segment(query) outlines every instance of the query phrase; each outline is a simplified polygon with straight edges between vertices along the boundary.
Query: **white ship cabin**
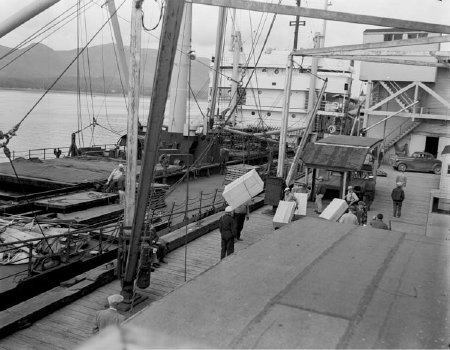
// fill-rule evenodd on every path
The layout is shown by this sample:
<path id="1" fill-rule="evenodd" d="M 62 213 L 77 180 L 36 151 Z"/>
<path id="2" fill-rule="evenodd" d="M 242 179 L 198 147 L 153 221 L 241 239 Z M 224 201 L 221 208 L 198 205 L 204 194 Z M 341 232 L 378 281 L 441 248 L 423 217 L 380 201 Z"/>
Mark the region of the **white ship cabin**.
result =
<path id="1" fill-rule="evenodd" d="M 236 128 L 263 128 L 267 130 L 281 128 L 282 112 L 284 101 L 284 92 L 286 80 L 286 69 L 289 52 L 285 51 L 265 50 L 256 68 L 253 59 L 247 65 L 245 57 L 241 53 L 239 68 L 239 76 L 243 83 L 239 91 L 241 97 L 236 116 Z M 349 95 L 349 89 L 351 77 L 350 62 L 346 61 L 329 59 L 319 59 L 317 76 L 323 79 L 328 78 L 328 83 L 320 107 L 319 115 L 332 119 L 343 116 L 343 109 L 345 102 Z M 294 65 L 292 80 L 288 127 L 293 128 L 303 127 L 307 112 L 309 88 L 311 76 L 309 72 L 311 68 L 311 58 L 296 57 Z M 231 99 L 231 91 L 233 63 L 233 52 L 228 52 L 224 54 L 219 85 L 219 108 L 221 112 L 229 107 Z M 316 78 L 316 95 L 321 90 L 324 81 Z M 250 82 L 246 85 L 250 76 Z"/>
<path id="2" fill-rule="evenodd" d="M 389 59 L 398 59 L 406 61 L 420 61 L 427 65 L 398 64 L 367 62 L 361 62 L 360 71 L 360 80 L 367 82 L 367 96 L 364 111 L 364 124 L 367 128 L 367 136 L 384 139 L 383 148 L 386 162 L 392 154 L 409 155 L 417 151 L 428 152 L 439 158 L 445 146 L 450 144 L 450 127 L 449 123 L 450 105 L 450 69 L 448 52 L 440 51 L 440 43 L 384 49 Z M 364 43 L 417 38 L 425 38 L 441 34 L 386 28 L 388 29 L 369 29 L 364 32 Z M 399 113 L 385 121 L 381 120 L 399 111 Z"/>

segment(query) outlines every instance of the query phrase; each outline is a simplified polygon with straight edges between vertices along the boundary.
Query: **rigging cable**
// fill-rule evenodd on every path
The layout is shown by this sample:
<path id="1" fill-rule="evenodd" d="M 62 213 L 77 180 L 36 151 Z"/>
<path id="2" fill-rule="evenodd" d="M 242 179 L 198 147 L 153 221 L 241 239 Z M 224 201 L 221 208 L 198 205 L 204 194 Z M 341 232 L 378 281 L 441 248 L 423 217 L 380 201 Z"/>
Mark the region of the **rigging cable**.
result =
<path id="1" fill-rule="evenodd" d="M 50 33 L 46 36 L 37 42 L 31 45 L 22 52 L 13 58 L 7 63 L 0 67 L 0 71 L 7 67 L 21 57 L 40 43 L 47 38 L 63 27 L 71 22 L 72 20 L 76 18 L 76 16 L 75 16 L 67 22 L 63 24 L 59 27 L 55 29 Z M 9 54 L 14 52 L 18 50 L 19 49 L 13 49 L 15 50 L 11 50 L 7 53 L 4 56 L 0 57 L 0 60 L 7 57 Z M 73 13 L 66 17 L 65 19 L 76 13 L 77 12 L 73 12 Z M 56 24 L 58 24 L 63 21 L 61 21 Z M 51 27 L 57 26 L 55 25 Z"/>
<path id="2" fill-rule="evenodd" d="M 63 71 L 62 71 L 51 85 L 41 96 L 16 125 L 7 133 L 10 137 L 15 136 L 16 131 L 20 128 L 21 125 L 36 107 L 42 100 L 52 89 L 61 78 L 68 70 L 78 58 L 80 54 L 82 54 L 86 48 L 96 37 L 106 25 L 109 21 L 111 17 L 110 16 L 107 20 L 100 28 L 91 38 L 88 43 L 84 46 L 76 56 Z M 119 5 L 118 10 L 125 2 L 125 0 Z"/>

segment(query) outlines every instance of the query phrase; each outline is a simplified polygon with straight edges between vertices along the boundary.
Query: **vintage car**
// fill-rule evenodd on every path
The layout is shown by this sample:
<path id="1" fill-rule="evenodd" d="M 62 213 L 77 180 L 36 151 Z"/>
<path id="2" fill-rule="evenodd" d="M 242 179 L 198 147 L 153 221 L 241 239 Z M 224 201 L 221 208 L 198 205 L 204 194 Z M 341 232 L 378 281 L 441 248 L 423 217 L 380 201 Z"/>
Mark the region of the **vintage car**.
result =
<path id="1" fill-rule="evenodd" d="M 434 157 L 432 154 L 425 152 L 415 152 L 410 156 L 391 156 L 390 161 L 392 166 L 400 171 L 407 171 L 405 170 L 414 171 L 433 172 L 436 174 L 440 174 L 442 165 L 442 162 Z"/>

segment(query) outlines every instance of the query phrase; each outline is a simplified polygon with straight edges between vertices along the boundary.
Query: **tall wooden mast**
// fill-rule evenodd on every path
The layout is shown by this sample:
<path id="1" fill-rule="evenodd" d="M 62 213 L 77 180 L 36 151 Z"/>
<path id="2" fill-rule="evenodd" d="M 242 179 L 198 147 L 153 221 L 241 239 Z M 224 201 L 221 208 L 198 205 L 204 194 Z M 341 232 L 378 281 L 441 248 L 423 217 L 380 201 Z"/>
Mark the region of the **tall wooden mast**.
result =
<path id="1" fill-rule="evenodd" d="M 148 117 L 147 130 L 138 191 L 138 195 L 136 203 L 136 209 L 131 234 L 131 239 L 122 288 L 122 293 L 126 300 L 129 301 L 133 298 L 134 282 L 139 257 L 140 245 L 140 240 L 144 224 L 145 214 L 152 183 L 154 176 L 154 168 L 157 161 L 157 154 L 160 134 L 163 123 L 164 115 L 176 49 L 182 18 L 185 0 L 166 0 L 166 8 L 164 13 L 155 74 L 153 84 L 150 109 Z"/>

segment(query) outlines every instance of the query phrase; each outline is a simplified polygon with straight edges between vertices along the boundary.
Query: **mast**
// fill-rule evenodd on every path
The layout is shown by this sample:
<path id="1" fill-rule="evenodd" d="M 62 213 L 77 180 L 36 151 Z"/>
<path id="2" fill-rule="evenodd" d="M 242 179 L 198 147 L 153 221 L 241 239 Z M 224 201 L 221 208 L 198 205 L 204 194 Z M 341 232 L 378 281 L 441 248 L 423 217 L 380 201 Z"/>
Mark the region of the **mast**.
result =
<path id="1" fill-rule="evenodd" d="M 219 7 L 219 15 L 217 28 L 216 43 L 214 62 L 213 74 L 210 105 L 208 111 L 207 116 L 210 120 L 214 118 L 216 105 L 218 83 L 220 64 L 222 57 L 222 46 L 226 21 L 226 15 L 227 9 L 224 7 Z M 205 119 L 203 125 L 203 133 L 206 134 L 208 130 L 208 119 Z"/>
<path id="2" fill-rule="evenodd" d="M 0 38 L 4 36 L 26 22 L 55 4 L 61 0 L 39 0 L 32 3 L 26 6 L 4 21 L 0 25 Z"/>
<path id="3" fill-rule="evenodd" d="M 238 102 L 238 90 L 239 70 L 239 66 L 241 47 L 241 32 L 236 30 L 236 8 L 233 11 L 233 28 L 232 39 L 233 61 L 232 79 L 231 90 L 231 106 L 235 106 Z M 231 118 L 231 125 L 236 125 L 236 109 Z"/>
<path id="4" fill-rule="evenodd" d="M 130 53 L 130 66 L 128 100 L 127 144 L 127 161 L 126 166 L 125 191 L 124 227 L 131 227 L 135 209 L 136 176 L 138 141 L 138 125 L 140 70 L 141 31 L 142 23 L 142 4 L 143 0 L 133 0 L 131 16 Z"/>
<path id="5" fill-rule="evenodd" d="M 153 84 L 150 109 L 148 117 L 148 125 L 143 156 L 138 193 L 129 249 L 123 283 L 122 294 L 128 303 L 132 300 L 140 247 L 140 240 L 144 224 L 145 213 L 151 188 L 151 183 L 154 177 L 154 168 L 156 164 L 160 133 L 162 128 L 166 104 L 178 37 L 183 13 L 185 0 L 166 0 L 166 8 L 163 19 L 155 73 Z"/>
<path id="6" fill-rule="evenodd" d="M 182 30 L 182 34 L 179 39 L 173 70 L 172 78 L 170 86 L 170 94 L 169 113 L 168 132 L 182 133 L 186 123 L 187 107 L 187 103 L 189 94 L 188 77 L 190 63 L 191 47 L 192 15 L 192 3 L 186 3 L 184 11 L 183 20 L 181 26 Z"/>
<path id="7" fill-rule="evenodd" d="M 111 22 L 116 40 L 119 55 L 120 65 L 119 73 L 121 77 L 121 81 L 125 84 L 129 84 L 129 74 L 122 37 L 118 20 L 117 15 L 117 10 L 115 4 L 115 0 L 107 0 L 107 4 L 111 19 Z"/>
<path id="8" fill-rule="evenodd" d="M 316 79 L 318 67 L 318 60 L 317 56 L 312 58 L 311 69 L 310 84 L 309 88 L 308 103 L 307 109 L 308 113 L 311 113 L 313 108 L 316 96 L 315 94 L 316 84 Z M 322 33 L 319 32 L 315 33 L 314 42 L 314 48 L 319 48 L 324 47 L 325 38 L 326 24 L 327 20 L 323 20 Z M 325 0 L 324 5 L 324 10 L 327 11 L 328 7 L 328 0 Z"/>
<path id="9" fill-rule="evenodd" d="M 278 159 L 277 172 L 277 177 L 283 178 L 284 174 L 284 164 L 286 152 L 286 137 L 288 125 L 289 107 L 290 103 L 291 87 L 292 80 L 293 60 L 293 56 L 289 54 L 286 70 L 286 77 L 284 95 L 284 101 L 282 115 L 282 123 L 280 133 L 280 138 Z"/>

